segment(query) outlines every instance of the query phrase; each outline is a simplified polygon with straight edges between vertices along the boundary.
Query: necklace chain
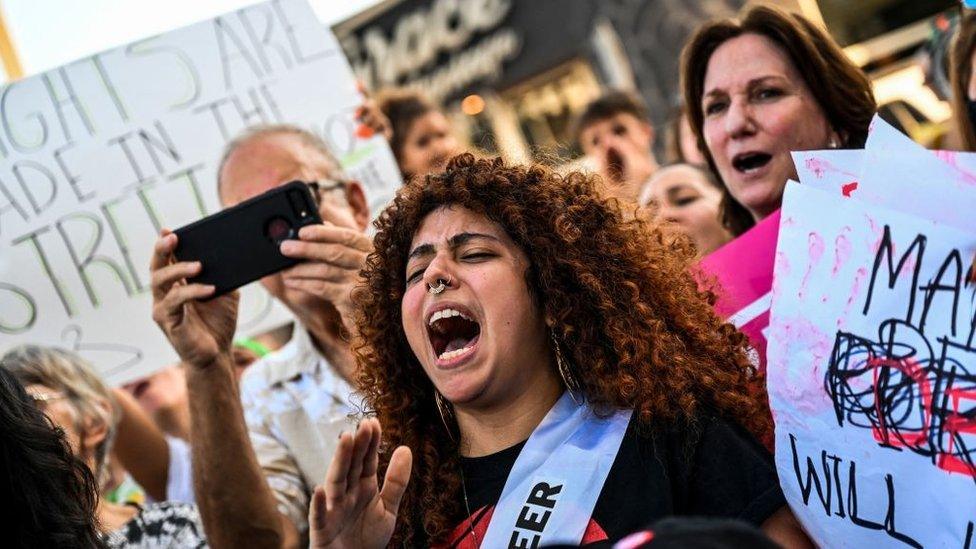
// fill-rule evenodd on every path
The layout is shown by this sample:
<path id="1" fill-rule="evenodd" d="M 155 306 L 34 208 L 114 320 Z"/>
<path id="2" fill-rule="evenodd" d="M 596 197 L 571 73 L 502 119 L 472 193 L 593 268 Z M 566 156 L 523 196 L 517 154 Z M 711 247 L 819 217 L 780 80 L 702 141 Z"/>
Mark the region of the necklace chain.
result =
<path id="1" fill-rule="evenodd" d="M 480 547 L 480 542 L 474 530 L 474 518 L 472 514 L 466 489 L 466 481 L 463 470 L 463 467 L 459 465 L 459 470 L 462 483 L 462 492 L 465 508 L 467 515 L 467 520 L 470 534 L 474 540 L 477 547 Z"/>

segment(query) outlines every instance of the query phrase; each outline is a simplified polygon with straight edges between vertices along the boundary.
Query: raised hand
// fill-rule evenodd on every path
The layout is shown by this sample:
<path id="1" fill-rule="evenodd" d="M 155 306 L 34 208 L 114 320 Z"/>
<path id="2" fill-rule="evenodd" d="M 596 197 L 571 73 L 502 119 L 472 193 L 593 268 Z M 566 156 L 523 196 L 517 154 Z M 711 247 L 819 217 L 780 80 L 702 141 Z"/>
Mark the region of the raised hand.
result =
<path id="1" fill-rule="evenodd" d="M 362 124 L 366 131 L 358 130 L 358 133 L 363 137 L 369 137 L 373 133 L 377 133 L 382 135 L 389 141 L 392 137 L 393 132 L 391 124 L 389 120 L 379 107 L 366 88 L 361 83 L 357 83 L 358 90 L 363 94 L 364 98 L 363 104 L 356 110 L 356 117 Z"/>
<path id="2" fill-rule="evenodd" d="M 396 449 L 391 458 L 381 490 L 377 478 L 378 452 L 381 436 L 381 427 L 376 419 L 367 419 L 361 423 L 355 433 L 342 435 L 323 484 L 315 488 L 309 512 L 310 549 L 385 548 L 393 534 L 400 502 L 410 477 L 412 458 L 410 450 L 403 446 Z"/>
<path id="3" fill-rule="evenodd" d="M 198 262 L 175 262 L 173 254 L 177 244 L 177 235 L 164 229 L 155 244 L 150 266 L 153 301 L 153 318 L 163 331 L 183 361 L 193 366 L 202 367 L 210 364 L 222 353 L 230 353 L 237 319 L 238 295 L 234 292 L 203 303 L 197 300 L 211 296 L 215 290 L 214 286 L 195 283 L 189 284 L 186 279 L 199 273 L 202 265 Z"/>

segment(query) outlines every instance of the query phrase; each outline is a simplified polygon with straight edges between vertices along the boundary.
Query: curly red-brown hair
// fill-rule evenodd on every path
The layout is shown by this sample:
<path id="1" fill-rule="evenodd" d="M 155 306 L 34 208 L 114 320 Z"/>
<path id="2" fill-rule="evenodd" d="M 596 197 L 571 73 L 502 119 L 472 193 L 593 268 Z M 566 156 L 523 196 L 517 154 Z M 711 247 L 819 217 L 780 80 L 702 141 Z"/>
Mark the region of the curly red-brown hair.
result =
<path id="1" fill-rule="evenodd" d="M 406 444 L 414 453 L 412 477 L 401 506 L 393 543 L 412 545 L 422 541 L 441 542 L 463 518 L 456 436 L 447 432 L 435 404 L 435 389 L 407 342 L 400 314 L 407 258 L 414 233 L 429 213 L 446 205 L 457 205 L 481 214 L 501 226 L 531 261 L 526 281 L 582 387 L 587 402 L 597 410 L 633 409 L 640 424 L 647 427 L 708 413 L 728 418 L 763 438 L 771 428 L 764 394 L 755 390 L 757 372 L 748 360 L 746 338 L 712 313 L 713 294 L 700 289 L 688 271 L 694 254 L 688 241 L 665 235 L 643 218 L 623 214 L 615 201 L 602 198 L 596 189 L 597 177 L 576 172 L 562 176 L 542 166 L 505 166 L 501 160 L 477 160 L 469 153 L 452 158 L 445 173 L 415 179 L 402 188 L 391 206 L 378 218 L 374 249 L 364 269 L 365 283 L 356 291 L 361 339 L 356 348 L 365 405 L 382 423 L 385 449 Z M 385 471 L 390 452 L 385 452 L 380 464 Z"/>

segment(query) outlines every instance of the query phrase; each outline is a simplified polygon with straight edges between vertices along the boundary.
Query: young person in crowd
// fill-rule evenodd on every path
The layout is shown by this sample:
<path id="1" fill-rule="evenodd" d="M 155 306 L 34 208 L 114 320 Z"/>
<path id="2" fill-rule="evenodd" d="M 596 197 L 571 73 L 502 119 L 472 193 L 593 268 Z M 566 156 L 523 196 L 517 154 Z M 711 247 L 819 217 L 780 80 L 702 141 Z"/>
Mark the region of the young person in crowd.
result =
<path id="1" fill-rule="evenodd" d="M 167 230 L 156 243 L 151 268 L 155 319 L 176 350 L 185 366 L 191 411 L 193 464 L 197 499 L 210 540 L 220 547 L 263 547 L 298 546 L 305 535 L 309 494 L 326 470 L 340 431 L 349 429 L 356 364 L 349 345 L 353 328 L 351 292 L 372 243 L 364 232 L 370 218 L 363 189 L 358 183 L 344 179 L 337 163 L 322 142 L 312 134 L 291 126 L 269 126 L 252 129 L 229 144 L 218 171 L 218 190 L 222 203 L 228 207 L 295 179 L 312 183 L 325 224 L 303 227 L 298 238 L 281 244 L 282 254 L 303 260 L 300 264 L 260 280 L 263 286 L 295 315 L 296 323 L 291 342 L 253 365 L 238 384 L 232 348 L 238 297 L 233 293 L 208 301 L 184 305 L 185 300 L 206 297 L 214 287 L 177 283 L 202 269 L 199 263 L 170 264 L 178 237 Z"/>
<path id="2" fill-rule="evenodd" d="M 779 209 L 786 181 L 797 177 L 790 151 L 832 148 L 858 148 L 863 146 L 876 105 L 869 80 L 825 31 L 801 16 L 765 5 L 750 8 L 741 19 L 729 19 L 705 24 L 697 30 L 683 50 L 681 60 L 681 83 L 691 125 L 708 163 L 724 184 L 723 222 L 736 236 L 746 230 L 738 220 L 749 219 L 759 221 Z M 748 218 L 735 213 L 743 208 L 749 214 Z"/>
<path id="3" fill-rule="evenodd" d="M 421 93 L 411 90 L 391 89 L 380 92 L 375 99 L 368 96 L 359 113 L 360 121 L 370 129 L 385 136 L 389 142 L 404 179 L 443 171 L 448 159 L 460 151 L 460 145 L 445 114 Z"/>
<path id="4" fill-rule="evenodd" d="M 64 432 L 73 454 L 83 461 L 95 479 L 103 478 L 107 459 L 120 429 L 123 413 L 111 391 L 100 380 L 91 366 L 76 354 L 60 349 L 26 345 L 11 350 L 0 358 L 0 366 L 18 380 L 55 426 Z M 100 494 L 96 510 L 97 521 L 102 531 L 102 539 L 108 547 L 130 548 L 179 546 L 184 547 L 206 547 L 206 539 L 195 505 L 175 502 L 154 503 L 141 506 L 112 504 Z M 145 416 L 142 428 L 152 428 L 151 422 Z M 166 453 L 164 441 L 160 452 Z"/>
<path id="5" fill-rule="evenodd" d="M 170 436 L 160 429 L 150 416 L 126 390 L 112 389 L 113 398 L 120 415 L 109 465 L 126 471 L 126 482 L 115 491 L 132 487 L 143 492 L 141 499 L 136 493 L 134 502 L 142 504 L 146 501 L 170 501 L 195 503 L 190 448 L 186 439 Z M 134 500 L 125 498 L 123 492 L 112 499 L 117 503 L 125 503 Z"/>
<path id="6" fill-rule="evenodd" d="M 357 290 L 360 379 L 366 406 L 377 418 L 364 420 L 354 434 L 343 434 L 323 485 L 316 489 L 310 513 L 312 547 L 490 547 L 616 540 L 670 514 L 737 518 L 761 526 L 772 538 L 795 547 L 808 543 L 785 503 L 771 458 L 750 432 L 764 435 L 771 429 L 763 400 L 756 397 L 744 337 L 718 319 L 687 270 L 694 256 L 688 246 L 667 239 L 641 218 L 628 217 L 597 192 L 597 177 L 575 172 L 562 177 L 543 167 L 505 167 L 500 160 L 478 160 L 466 153 L 451 160 L 445 173 L 410 182 L 378 220 L 373 252 L 367 261 L 364 285 Z M 197 308 L 188 292 L 172 296 L 171 303 Z"/>
<path id="7" fill-rule="evenodd" d="M 653 153 L 654 132 L 645 107 L 633 94 L 620 91 L 612 91 L 589 103 L 575 124 L 575 139 L 586 156 L 592 160 L 603 180 L 605 190 L 608 195 L 635 204 L 641 188 L 659 167 Z"/>
<path id="8" fill-rule="evenodd" d="M 185 370 L 178 363 L 162 369 L 150 375 L 125 384 L 123 388 L 153 420 L 157 427 L 167 435 L 189 442 L 190 438 L 190 417 Z"/>
<path id="9" fill-rule="evenodd" d="M 976 72 L 973 67 L 976 63 L 976 10 L 963 10 L 953 40 L 950 55 L 950 77 L 952 89 L 953 120 L 959 143 L 963 150 L 976 152 Z"/>
<path id="10" fill-rule="evenodd" d="M 639 205 L 651 208 L 654 219 L 674 224 L 680 232 L 689 236 L 695 245 L 699 258 L 708 255 L 732 239 L 733 235 L 722 224 L 719 214 L 722 197 L 722 186 L 715 179 L 706 166 L 679 163 L 660 168 L 645 185 L 639 197 Z"/>
<path id="11" fill-rule="evenodd" d="M 57 429 L 38 407 L 44 405 L 43 401 L 36 402 L 6 368 L 0 368 L 0 465 L 6 476 L 5 506 L 10 527 L 4 531 L 4 545 L 24 549 L 38 547 L 67 547 L 90 549 L 103 547 L 95 517 L 97 494 L 95 479 L 90 469 L 74 455 L 63 430 Z"/>

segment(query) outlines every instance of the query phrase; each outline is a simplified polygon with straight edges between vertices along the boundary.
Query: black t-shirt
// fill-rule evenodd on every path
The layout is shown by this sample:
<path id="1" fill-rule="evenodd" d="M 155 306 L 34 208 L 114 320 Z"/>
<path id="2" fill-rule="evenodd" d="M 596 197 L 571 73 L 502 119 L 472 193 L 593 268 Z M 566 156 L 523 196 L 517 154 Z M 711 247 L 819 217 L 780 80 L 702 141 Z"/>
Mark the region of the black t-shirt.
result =
<path id="1" fill-rule="evenodd" d="M 719 419 L 705 418 L 690 426 L 686 423 L 650 432 L 638 430 L 636 420 L 631 421 L 597 502 L 582 541 L 586 544 L 618 540 L 660 518 L 677 515 L 732 518 L 759 525 L 786 504 L 771 456 L 751 435 L 739 427 Z M 462 458 L 465 490 L 471 515 L 454 530 L 448 547 L 473 548 L 482 540 L 509 473 L 525 442 L 494 454 L 478 458 Z"/>

